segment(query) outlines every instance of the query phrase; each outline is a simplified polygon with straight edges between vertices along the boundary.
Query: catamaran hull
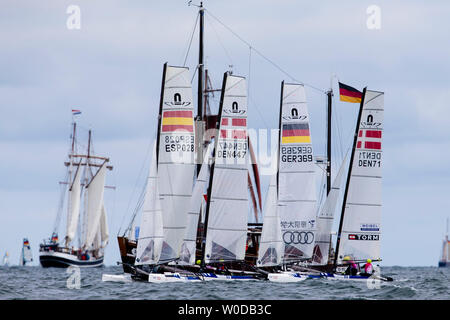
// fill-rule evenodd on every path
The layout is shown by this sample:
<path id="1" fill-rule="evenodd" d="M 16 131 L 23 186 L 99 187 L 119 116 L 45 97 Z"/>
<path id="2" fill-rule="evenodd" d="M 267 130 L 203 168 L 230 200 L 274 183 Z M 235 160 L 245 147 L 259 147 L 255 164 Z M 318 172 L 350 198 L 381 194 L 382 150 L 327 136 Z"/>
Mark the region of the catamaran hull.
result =
<path id="1" fill-rule="evenodd" d="M 192 275 L 181 275 L 178 273 L 171 273 L 167 272 L 163 274 L 154 273 L 148 275 L 148 282 L 155 283 L 181 282 L 189 282 L 212 281 L 253 281 L 258 279 L 252 276 L 248 275 L 223 275 L 211 273 L 203 273 Z"/>
<path id="2" fill-rule="evenodd" d="M 70 266 L 87 267 L 101 267 L 103 264 L 103 257 L 96 259 L 93 258 L 89 260 L 81 260 L 76 256 L 64 253 L 58 252 L 41 252 L 39 257 L 41 266 L 45 268 L 49 267 L 66 268 Z"/>
<path id="3" fill-rule="evenodd" d="M 361 282 L 376 281 L 393 281 L 393 279 L 389 277 L 377 276 L 370 276 L 372 277 L 365 276 L 355 275 L 357 276 L 348 275 L 330 274 L 326 274 L 325 277 L 329 280 L 357 281 Z"/>

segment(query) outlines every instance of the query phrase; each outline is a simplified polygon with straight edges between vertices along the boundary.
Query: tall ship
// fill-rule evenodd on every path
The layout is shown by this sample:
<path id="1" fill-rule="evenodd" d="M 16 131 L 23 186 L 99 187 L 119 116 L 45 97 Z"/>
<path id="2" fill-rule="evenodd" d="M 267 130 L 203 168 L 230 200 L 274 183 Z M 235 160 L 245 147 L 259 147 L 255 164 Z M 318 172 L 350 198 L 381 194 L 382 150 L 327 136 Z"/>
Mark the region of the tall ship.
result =
<path id="1" fill-rule="evenodd" d="M 98 267 L 103 265 L 104 251 L 109 239 L 109 235 L 104 198 L 105 182 L 107 170 L 113 170 L 112 166 L 108 165 L 110 158 L 102 156 L 95 155 L 93 151 L 91 130 L 88 131 L 87 144 L 82 144 L 77 138 L 77 124 L 75 119 L 72 124 L 70 147 L 67 159 L 64 163 L 66 170 L 65 178 L 61 183 L 61 193 L 56 217 L 51 237 L 40 244 L 39 253 L 40 264 L 44 267 L 58 267 L 65 268 L 70 266 L 89 267 Z M 60 241 L 59 232 L 61 226 L 64 236 Z M 74 115 L 79 114 L 79 110 L 72 110 Z"/>
<path id="2" fill-rule="evenodd" d="M 33 263 L 33 258 L 30 244 L 28 239 L 24 237 L 23 242 L 22 249 L 21 251 L 19 263 L 20 266 L 26 266 L 31 264 L 32 261 Z"/>
<path id="3" fill-rule="evenodd" d="M 446 233 L 445 237 L 443 241 L 442 248 L 441 257 L 438 264 L 439 267 L 450 267 L 450 249 L 449 230 L 449 220 L 447 217 L 447 226 Z"/>

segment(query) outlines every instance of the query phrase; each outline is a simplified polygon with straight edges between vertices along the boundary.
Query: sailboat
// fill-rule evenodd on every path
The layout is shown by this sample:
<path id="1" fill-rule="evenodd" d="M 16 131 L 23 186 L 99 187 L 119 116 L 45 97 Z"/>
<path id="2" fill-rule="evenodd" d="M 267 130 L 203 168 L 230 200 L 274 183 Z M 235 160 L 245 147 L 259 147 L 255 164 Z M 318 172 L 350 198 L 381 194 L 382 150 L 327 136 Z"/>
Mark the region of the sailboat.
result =
<path id="1" fill-rule="evenodd" d="M 347 268 L 345 260 L 349 259 L 357 263 L 363 263 L 369 259 L 376 263 L 381 261 L 380 249 L 381 233 L 381 217 L 382 203 L 381 199 L 382 179 L 382 144 L 384 101 L 384 92 L 363 89 L 352 148 L 343 200 L 334 258 L 331 271 L 326 277 L 332 279 L 357 280 L 367 280 L 370 275 L 345 275 L 344 272 Z M 384 281 L 392 281 L 392 278 L 377 274 L 371 277 Z"/>
<path id="2" fill-rule="evenodd" d="M 23 240 L 23 244 L 20 257 L 19 265 L 21 266 L 25 266 L 30 264 L 33 260 L 32 253 L 29 241 L 27 238 L 24 238 Z"/>
<path id="3" fill-rule="evenodd" d="M 449 230 L 449 220 L 447 217 L 447 228 L 445 237 L 443 241 L 441 257 L 438 264 L 439 267 L 450 267 L 450 249 Z"/>
<path id="4" fill-rule="evenodd" d="M 286 270 L 300 261 L 305 261 L 311 258 L 313 254 L 317 221 L 316 217 L 317 205 L 315 178 L 315 163 L 309 125 L 310 120 L 306 102 L 304 85 L 288 83 L 283 81 L 281 85 L 281 98 L 279 118 L 279 137 L 277 174 L 272 176 L 264 210 L 264 222 L 257 264 L 258 267 L 268 268 L 272 271 L 279 271 L 279 266 L 286 272 L 273 272 L 268 274 L 268 280 L 282 282 L 304 281 L 307 277 L 297 272 Z"/>
<path id="5" fill-rule="evenodd" d="M 109 234 L 107 222 L 107 216 L 104 201 L 105 180 L 107 170 L 112 170 L 112 166 L 108 165 L 109 158 L 93 154 L 92 143 L 92 133 L 89 129 L 87 146 L 86 150 L 78 146 L 77 133 L 77 124 L 74 120 L 72 126 L 71 146 L 67 161 L 63 164 L 67 167 L 65 179 L 61 184 L 62 186 L 60 201 L 51 238 L 45 240 L 40 245 L 39 256 L 41 267 L 67 267 L 71 266 L 88 267 L 97 267 L 102 266 L 104 257 L 104 250 L 108 242 Z M 59 242 L 58 231 L 64 208 L 64 202 L 66 206 L 65 235 L 63 242 Z M 67 193 L 68 199 L 67 203 L 64 200 Z"/>
<path id="6" fill-rule="evenodd" d="M 9 266 L 9 253 L 6 251 L 3 257 L 2 264 L 2 266 L 7 267 Z"/>
<path id="7" fill-rule="evenodd" d="M 168 247 L 164 244 L 163 258 L 158 260 L 158 264 L 165 264 L 164 268 L 170 268 L 168 264 L 181 267 L 185 270 L 193 269 L 198 272 L 197 262 L 203 260 L 203 253 L 206 248 L 201 246 L 206 239 L 207 224 L 205 218 L 208 205 L 208 198 L 205 192 L 209 180 L 212 149 L 217 132 L 225 132 L 226 128 L 219 131 L 217 125 L 221 116 L 212 114 L 209 110 L 209 96 L 220 90 L 211 88 L 207 70 L 204 70 L 203 53 L 204 8 L 201 3 L 199 7 L 200 34 L 199 53 L 197 114 L 194 119 L 194 106 L 192 95 L 191 81 L 188 76 L 188 69 L 184 67 L 166 66 L 164 67 L 158 127 L 156 153 L 157 177 L 164 177 L 159 180 L 163 185 L 168 180 L 167 175 L 172 172 L 170 181 L 176 181 L 176 185 L 180 184 L 184 186 L 183 194 L 185 198 L 173 207 L 165 195 L 172 191 L 165 191 L 159 190 L 161 194 L 163 217 L 163 232 L 166 239 L 165 244 L 175 241 L 173 246 L 169 245 L 172 254 L 166 254 Z M 240 137 L 246 141 L 239 146 L 246 149 L 239 152 L 250 154 L 251 164 L 245 168 L 245 180 L 240 181 L 244 186 L 245 191 L 242 196 L 249 194 L 252 202 L 256 223 L 245 223 L 246 232 L 241 241 L 245 255 L 241 262 L 250 263 L 255 260 L 259 239 L 259 235 L 262 224 L 257 221 L 258 211 L 261 207 L 261 192 L 258 168 L 249 138 L 245 135 Z M 122 266 L 125 273 L 135 273 L 138 268 L 133 268 L 136 262 L 138 266 L 142 261 L 138 255 L 140 239 L 147 238 L 148 229 L 142 225 L 136 225 L 136 217 L 138 212 L 142 210 L 144 216 L 146 210 L 144 203 L 148 204 L 150 176 L 148 182 L 133 216 L 123 235 L 118 237 Z M 160 158 L 161 154 L 168 153 L 161 146 L 165 148 L 177 148 L 175 139 L 188 137 L 191 141 L 184 140 L 191 150 L 177 150 L 195 157 L 190 164 L 188 170 L 177 165 L 180 174 L 175 176 L 171 170 Z M 186 130 L 180 136 L 171 132 L 169 126 L 178 126 L 177 130 Z M 232 111 L 229 115 L 230 127 L 237 121 L 246 123 L 246 119 L 232 120 Z M 187 209 L 191 208 L 186 217 L 179 217 L 182 213 L 181 208 Z M 176 112 L 176 116 L 164 117 L 164 112 Z M 193 179 L 192 168 L 196 169 L 197 179 Z M 172 139 L 171 145 L 161 138 Z M 245 214 L 241 212 L 247 222 L 247 209 Z M 243 109 L 236 112 L 242 116 Z M 242 132 L 245 126 L 240 126 Z M 167 190 L 168 186 L 161 186 Z M 177 225 L 171 227 L 172 222 Z M 195 191 L 192 191 L 193 182 Z M 165 82 L 175 81 L 171 84 Z M 173 83 L 180 82 L 178 86 Z M 235 77 L 230 75 L 230 80 Z"/>

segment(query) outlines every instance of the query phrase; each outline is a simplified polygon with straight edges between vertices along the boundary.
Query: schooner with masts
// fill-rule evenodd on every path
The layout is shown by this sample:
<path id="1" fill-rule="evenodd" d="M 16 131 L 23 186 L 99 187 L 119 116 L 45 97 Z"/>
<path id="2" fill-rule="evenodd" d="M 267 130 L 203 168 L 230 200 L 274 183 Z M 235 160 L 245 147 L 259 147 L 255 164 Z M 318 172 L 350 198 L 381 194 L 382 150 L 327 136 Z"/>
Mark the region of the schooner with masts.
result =
<path id="1" fill-rule="evenodd" d="M 108 243 L 109 235 L 104 198 L 105 182 L 107 170 L 114 169 L 109 164 L 110 158 L 94 154 L 92 144 L 92 131 L 89 129 L 87 147 L 83 146 L 77 139 L 77 124 L 74 119 L 72 126 L 70 151 L 67 159 L 64 163 L 66 170 L 65 180 L 61 182 L 61 192 L 57 215 L 51 237 L 40 244 L 39 255 L 40 264 L 44 267 L 67 267 L 71 266 L 88 267 L 98 267 L 103 265 L 104 249 Z M 58 230 L 62 220 L 65 222 L 64 238 L 60 240 Z M 79 114 L 79 110 L 72 110 L 73 114 Z M 62 219 L 65 211 L 65 219 Z"/>

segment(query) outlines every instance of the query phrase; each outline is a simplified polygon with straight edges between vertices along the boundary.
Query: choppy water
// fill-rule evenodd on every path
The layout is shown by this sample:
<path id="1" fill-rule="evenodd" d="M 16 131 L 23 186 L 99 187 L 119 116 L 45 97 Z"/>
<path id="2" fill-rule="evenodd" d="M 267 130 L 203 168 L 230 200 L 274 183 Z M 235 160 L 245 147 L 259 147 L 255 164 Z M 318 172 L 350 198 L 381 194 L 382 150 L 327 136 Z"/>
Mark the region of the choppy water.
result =
<path id="1" fill-rule="evenodd" d="M 210 299 L 269 300 L 331 299 L 450 299 L 450 268 L 424 267 L 386 267 L 382 268 L 382 274 L 393 277 L 396 281 L 389 283 L 382 283 L 379 289 L 370 289 L 365 282 L 333 281 L 322 279 L 311 279 L 298 283 L 290 283 L 284 284 L 265 281 L 237 282 L 222 282 L 216 281 L 196 283 L 178 283 L 154 284 L 139 282 L 124 283 L 102 282 L 102 273 L 115 274 L 121 274 L 121 267 L 109 267 L 86 269 L 81 269 L 81 289 L 69 289 L 67 285 L 70 275 L 66 269 L 31 267 L 0 267 L 0 299 L 107 299 L 149 299 L 153 300 L 162 299 Z"/>

